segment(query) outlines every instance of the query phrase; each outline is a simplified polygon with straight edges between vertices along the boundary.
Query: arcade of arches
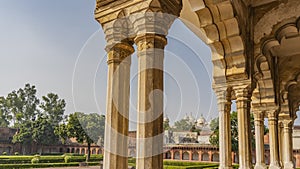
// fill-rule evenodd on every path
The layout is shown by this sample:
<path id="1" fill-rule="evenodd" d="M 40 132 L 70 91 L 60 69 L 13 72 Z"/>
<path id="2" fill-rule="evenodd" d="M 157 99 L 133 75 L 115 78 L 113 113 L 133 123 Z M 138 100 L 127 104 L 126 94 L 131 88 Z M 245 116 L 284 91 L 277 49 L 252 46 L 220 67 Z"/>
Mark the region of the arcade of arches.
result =
<path id="1" fill-rule="evenodd" d="M 108 84 L 107 107 L 104 159 L 104 168 L 109 169 L 127 168 L 128 107 L 129 101 L 130 56 L 134 51 L 133 44 L 137 44 L 139 69 L 138 84 L 138 117 L 137 136 L 140 141 L 137 142 L 137 169 L 150 168 L 161 169 L 163 156 L 162 151 L 163 95 L 159 91 L 163 91 L 163 68 L 164 48 L 167 44 L 166 36 L 174 20 L 178 17 L 198 36 L 211 47 L 214 68 L 213 87 L 217 96 L 219 110 L 220 144 L 219 156 L 220 168 L 232 168 L 230 124 L 230 115 L 231 101 L 236 100 L 238 116 L 239 146 L 239 165 L 241 169 L 253 168 L 252 164 L 249 119 L 250 113 L 253 113 L 255 118 L 256 158 L 255 168 L 267 168 L 264 157 L 263 130 L 263 122 L 267 117 L 270 136 L 270 163 L 269 168 L 294 168 L 292 160 L 292 143 L 291 138 L 294 122 L 300 101 L 300 37 L 299 33 L 300 25 L 300 0 L 165 0 L 97 0 L 95 15 L 96 20 L 102 25 L 106 36 L 108 57 Z"/>

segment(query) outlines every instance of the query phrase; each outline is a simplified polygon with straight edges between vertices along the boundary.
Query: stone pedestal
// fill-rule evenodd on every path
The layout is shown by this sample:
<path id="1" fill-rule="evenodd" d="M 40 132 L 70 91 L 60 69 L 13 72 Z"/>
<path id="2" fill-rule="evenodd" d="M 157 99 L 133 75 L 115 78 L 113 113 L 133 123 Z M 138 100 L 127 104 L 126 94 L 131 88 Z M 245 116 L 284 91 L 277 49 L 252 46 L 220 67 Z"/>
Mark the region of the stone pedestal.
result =
<path id="1" fill-rule="evenodd" d="M 163 84 L 164 80 L 163 78 L 164 70 L 163 72 L 164 56 L 164 48 L 167 43 L 166 37 L 162 35 L 152 34 L 145 34 L 135 38 L 135 42 L 138 48 L 138 63 L 139 67 L 138 84 L 138 116 L 137 139 L 137 165 L 136 165 L 138 169 L 151 169 L 149 168 L 162 169 L 163 167 L 163 94 Z"/>
<path id="2" fill-rule="evenodd" d="M 106 121 L 105 131 L 104 150 L 104 169 L 114 169 L 127 168 L 128 164 L 127 155 L 128 157 L 128 144 L 127 146 L 128 129 L 129 125 L 128 120 L 129 105 L 130 83 L 130 68 L 131 60 L 129 56 L 134 52 L 134 48 L 130 44 L 124 43 L 120 43 L 108 48 L 108 73 L 107 98 Z"/>

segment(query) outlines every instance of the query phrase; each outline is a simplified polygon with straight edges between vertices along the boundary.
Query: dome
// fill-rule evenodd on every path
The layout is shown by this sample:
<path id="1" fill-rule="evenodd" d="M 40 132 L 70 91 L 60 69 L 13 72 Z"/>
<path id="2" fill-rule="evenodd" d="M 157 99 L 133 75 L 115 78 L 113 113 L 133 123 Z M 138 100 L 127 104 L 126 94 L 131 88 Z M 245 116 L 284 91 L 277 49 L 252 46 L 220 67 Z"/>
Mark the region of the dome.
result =
<path id="1" fill-rule="evenodd" d="M 206 120 L 203 116 L 202 114 L 201 116 L 197 121 L 198 124 L 203 124 L 201 125 L 206 124 Z"/>
<path id="2" fill-rule="evenodd" d="M 170 121 L 168 117 L 166 117 L 168 116 L 164 117 L 164 122 L 170 123 L 168 122 Z"/>

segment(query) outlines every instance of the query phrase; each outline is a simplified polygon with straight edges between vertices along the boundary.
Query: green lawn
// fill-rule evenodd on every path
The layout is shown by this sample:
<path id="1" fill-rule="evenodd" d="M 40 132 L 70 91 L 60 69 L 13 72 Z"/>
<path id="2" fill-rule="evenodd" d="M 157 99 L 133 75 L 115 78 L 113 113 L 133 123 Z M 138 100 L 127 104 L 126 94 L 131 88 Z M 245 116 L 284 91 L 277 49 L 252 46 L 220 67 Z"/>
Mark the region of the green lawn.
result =
<path id="1" fill-rule="evenodd" d="M 86 157 L 83 155 L 64 154 L 66 155 L 45 156 L 33 155 L 35 156 L 0 156 L 0 169 L 5 169 L 26 168 L 41 168 L 54 167 L 75 166 L 79 166 L 79 163 L 84 162 L 86 161 Z M 87 165 L 93 166 L 91 165 L 99 165 L 101 160 L 103 160 L 103 156 L 101 155 L 91 155 L 91 158 Z"/>
<path id="2" fill-rule="evenodd" d="M 62 167 L 79 166 L 79 163 L 84 162 L 86 160 L 85 156 L 81 155 L 66 154 L 62 155 L 41 156 L 37 155 L 33 156 L 0 156 L 0 169 L 5 169 L 26 168 L 37 168 L 58 167 Z M 185 161 L 180 161 L 164 160 L 164 169 L 199 169 L 218 168 L 218 164 L 216 163 L 191 162 Z M 103 155 L 91 155 L 91 159 L 88 165 L 91 166 L 96 165 L 100 165 L 99 162 L 103 160 Z M 130 166 L 136 166 L 136 161 L 131 157 L 128 161 Z"/>

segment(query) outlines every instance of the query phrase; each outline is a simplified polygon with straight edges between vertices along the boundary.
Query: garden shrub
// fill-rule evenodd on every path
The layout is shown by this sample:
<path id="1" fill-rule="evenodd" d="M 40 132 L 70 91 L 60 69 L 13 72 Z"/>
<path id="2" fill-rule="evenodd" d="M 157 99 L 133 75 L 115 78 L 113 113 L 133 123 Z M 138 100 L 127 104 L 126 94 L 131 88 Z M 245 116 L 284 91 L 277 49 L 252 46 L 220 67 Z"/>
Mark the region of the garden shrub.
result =
<path id="1" fill-rule="evenodd" d="M 69 156 L 65 156 L 64 159 L 65 163 L 70 163 L 71 162 L 71 158 L 73 157 Z"/>
<path id="2" fill-rule="evenodd" d="M 3 152 L 2 155 L 7 155 L 7 152 Z"/>
<path id="3" fill-rule="evenodd" d="M 14 169 L 31 168 L 41 168 L 58 167 L 64 167 L 79 166 L 79 163 L 75 162 L 71 163 L 56 163 L 44 164 L 46 163 L 42 164 L 41 163 L 35 164 L 0 164 L 0 169 Z"/>
<path id="4" fill-rule="evenodd" d="M 38 157 L 34 157 L 33 159 L 32 157 L 31 163 L 34 164 L 39 163 L 39 158 Z"/>

